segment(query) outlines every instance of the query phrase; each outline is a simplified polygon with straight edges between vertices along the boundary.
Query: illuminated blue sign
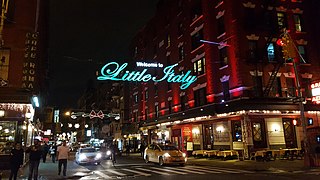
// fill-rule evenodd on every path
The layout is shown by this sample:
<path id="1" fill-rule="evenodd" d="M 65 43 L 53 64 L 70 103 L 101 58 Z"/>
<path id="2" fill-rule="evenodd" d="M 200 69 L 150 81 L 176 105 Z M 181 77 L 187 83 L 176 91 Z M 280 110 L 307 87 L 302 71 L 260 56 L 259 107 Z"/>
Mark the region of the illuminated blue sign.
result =
<path id="1" fill-rule="evenodd" d="M 165 81 L 165 80 L 169 83 L 181 83 L 180 89 L 184 89 L 188 88 L 191 84 L 197 80 L 197 77 L 192 75 L 190 70 L 185 73 L 187 74 L 181 73 L 183 74 L 175 74 L 173 68 L 179 64 L 175 64 L 170 66 L 165 67 L 163 70 L 164 76 L 159 78 L 155 77 L 154 77 L 150 74 L 147 73 L 147 69 L 143 69 L 142 71 L 125 71 L 123 70 L 127 67 L 128 63 L 125 63 L 120 66 L 118 63 L 114 62 L 110 62 L 103 66 L 101 70 L 101 75 L 96 78 L 99 80 L 104 80 L 125 81 L 129 81 L 146 82 L 151 81 L 158 82 Z M 124 71 L 124 74 L 120 73 Z"/>

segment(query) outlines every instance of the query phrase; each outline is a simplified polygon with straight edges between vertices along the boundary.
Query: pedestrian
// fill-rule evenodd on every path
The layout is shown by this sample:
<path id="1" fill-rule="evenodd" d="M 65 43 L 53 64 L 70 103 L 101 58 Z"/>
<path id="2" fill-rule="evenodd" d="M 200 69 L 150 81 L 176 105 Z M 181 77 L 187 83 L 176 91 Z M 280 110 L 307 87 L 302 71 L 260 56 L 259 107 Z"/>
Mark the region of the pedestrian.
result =
<path id="1" fill-rule="evenodd" d="M 21 168 L 23 164 L 24 154 L 24 152 L 22 148 L 20 143 L 16 143 L 14 147 L 15 148 L 11 150 L 11 163 L 10 161 L 11 167 L 11 171 L 10 175 L 9 180 L 12 180 L 12 177 L 15 180 L 17 179 L 17 176 L 19 168 Z"/>
<path id="2" fill-rule="evenodd" d="M 26 153 L 29 153 L 29 171 L 28 180 L 32 180 L 32 176 L 34 180 L 38 180 L 38 170 L 40 162 L 40 160 L 42 156 L 42 149 L 40 143 L 41 142 L 37 139 L 34 139 L 34 145 L 30 146 L 26 151 Z"/>
<path id="3" fill-rule="evenodd" d="M 130 147 L 128 143 L 126 146 L 126 156 L 129 156 L 130 151 Z"/>
<path id="4" fill-rule="evenodd" d="M 52 158 L 52 162 L 55 163 L 56 160 L 57 148 L 56 144 L 53 144 L 50 148 L 49 150 L 51 158 Z"/>
<path id="5" fill-rule="evenodd" d="M 44 164 L 46 162 L 46 158 L 49 151 L 49 144 L 48 146 L 47 142 L 45 142 L 42 148 L 43 149 L 42 153 L 43 152 L 42 156 L 43 162 Z"/>
<path id="6" fill-rule="evenodd" d="M 61 168 L 63 164 L 63 176 L 66 176 L 67 165 L 67 161 L 69 153 L 69 148 L 66 144 L 66 141 L 64 140 L 61 146 L 60 145 L 57 149 L 58 168 L 58 174 L 59 176 L 61 172 Z"/>
<path id="7" fill-rule="evenodd" d="M 145 146 L 144 142 L 141 142 L 140 149 L 141 156 L 144 157 L 144 154 Z"/>

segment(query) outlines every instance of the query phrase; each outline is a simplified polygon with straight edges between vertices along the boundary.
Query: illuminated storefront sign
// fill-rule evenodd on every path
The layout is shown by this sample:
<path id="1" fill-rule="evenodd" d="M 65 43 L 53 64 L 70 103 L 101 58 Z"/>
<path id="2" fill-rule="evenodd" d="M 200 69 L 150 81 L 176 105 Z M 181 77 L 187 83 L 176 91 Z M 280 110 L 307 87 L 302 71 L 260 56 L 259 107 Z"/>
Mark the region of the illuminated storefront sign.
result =
<path id="1" fill-rule="evenodd" d="M 197 80 L 197 77 L 192 75 L 190 70 L 185 73 L 179 74 L 175 74 L 174 71 L 174 67 L 178 65 L 179 64 L 175 64 L 170 66 L 165 67 L 163 70 L 164 75 L 161 77 L 154 77 L 150 74 L 147 73 L 147 69 L 143 69 L 142 71 L 132 71 L 132 72 L 123 70 L 128 66 L 128 63 L 125 63 L 120 66 L 117 62 L 111 62 L 102 67 L 101 72 L 101 76 L 97 77 L 98 80 L 104 80 L 125 81 L 129 81 L 146 82 L 150 81 L 157 82 L 166 81 L 169 83 L 181 83 L 180 89 L 184 89 L 188 88 L 191 84 Z M 139 64 L 146 68 L 148 66 L 145 64 Z M 157 66 L 162 68 L 161 64 Z"/>
<path id="2" fill-rule="evenodd" d="M 312 93 L 312 102 L 317 103 L 315 104 L 320 104 L 320 82 L 316 83 L 315 83 L 311 85 Z"/>

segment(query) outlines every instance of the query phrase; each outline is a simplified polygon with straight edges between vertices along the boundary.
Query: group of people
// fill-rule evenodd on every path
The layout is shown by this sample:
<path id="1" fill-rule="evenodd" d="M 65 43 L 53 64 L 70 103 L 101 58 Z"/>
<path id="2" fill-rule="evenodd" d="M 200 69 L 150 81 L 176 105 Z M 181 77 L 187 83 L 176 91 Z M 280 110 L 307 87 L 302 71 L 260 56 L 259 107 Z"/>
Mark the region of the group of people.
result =
<path id="1" fill-rule="evenodd" d="M 25 152 L 20 143 L 16 143 L 14 147 L 11 151 L 11 171 L 9 179 L 12 180 L 12 179 L 16 180 L 19 169 L 22 167 L 24 160 L 23 162 L 24 156 L 24 152 L 29 154 L 29 167 L 28 180 L 33 180 L 31 179 L 37 180 L 38 178 L 38 170 L 41 158 L 42 158 L 44 164 L 46 161 L 46 159 L 48 152 L 50 155 L 54 164 L 57 159 L 58 161 L 58 175 L 60 175 L 62 166 L 63 164 L 63 175 L 66 176 L 67 165 L 67 161 L 69 154 L 69 148 L 66 144 L 66 141 L 63 141 L 61 146 L 52 145 L 51 147 L 46 143 L 42 146 L 41 147 L 41 142 L 37 139 L 35 139 L 33 145 L 25 149 Z"/>

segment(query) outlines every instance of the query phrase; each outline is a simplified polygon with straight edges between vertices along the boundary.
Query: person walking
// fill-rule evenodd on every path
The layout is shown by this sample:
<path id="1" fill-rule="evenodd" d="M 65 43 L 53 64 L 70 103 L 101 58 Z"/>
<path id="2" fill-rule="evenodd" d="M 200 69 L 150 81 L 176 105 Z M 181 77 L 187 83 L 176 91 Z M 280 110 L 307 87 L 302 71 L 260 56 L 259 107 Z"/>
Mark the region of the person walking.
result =
<path id="1" fill-rule="evenodd" d="M 141 157 L 145 157 L 144 156 L 145 145 L 144 142 L 141 142 L 140 149 Z"/>
<path id="2" fill-rule="evenodd" d="M 34 180 L 38 180 L 38 170 L 40 162 L 40 160 L 42 156 L 42 149 L 40 143 L 38 139 L 34 139 L 34 145 L 30 146 L 26 151 L 26 153 L 29 153 L 29 171 L 28 180 L 32 180 L 32 176 Z"/>
<path id="3" fill-rule="evenodd" d="M 45 142 L 42 149 L 43 149 L 42 153 L 43 152 L 42 156 L 43 162 L 44 164 L 46 162 L 46 158 L 49 151 L 49 144 L 48 146 L 47 142 Z"/>
<path id="4" fill-rule="evenodd" d="M 67 165 L 67 161 L 69 153 L 69 148 L 66 144 L 66 141 L 64 140 L 61 146 L 60 145 L 57 149 L 58 168 L 58 174 L 59 176 L 61 172 L 61 168 L 63 164 L 63 176 L 66 176 Z"/>
<path id="5" fill-rule="evenodd" d="M 15 148 L 11 150 L 11 163 L 10 161 L 11 167 L 11 171 L 10 175 L 9 180 L 12 180 L 12 177 L 15 180 L 17 180 L 17 176 L 19 168 L 21 168 L 23 164 L 24 154 L 24 152 L 22 148 L 20 143 L 16 143 L 14 147 Z"/>
<path id="6" fill-rule="evenodd" d="M 50 151 L 49 149 L 50 153 L 50 155 L 52 159 L 52 161 L 54 164 L 56 160 L 57 148 L 56 144 L 54 144 L 50 147 Z"/>

